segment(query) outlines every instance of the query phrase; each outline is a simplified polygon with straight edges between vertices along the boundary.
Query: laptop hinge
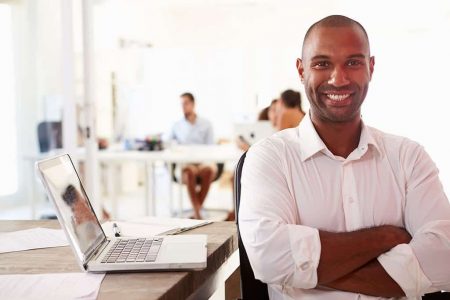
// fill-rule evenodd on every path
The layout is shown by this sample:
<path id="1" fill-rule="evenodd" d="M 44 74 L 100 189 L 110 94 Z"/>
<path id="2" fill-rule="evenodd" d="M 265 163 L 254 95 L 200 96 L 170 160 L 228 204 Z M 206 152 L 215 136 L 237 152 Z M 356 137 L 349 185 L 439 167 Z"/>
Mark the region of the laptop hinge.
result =
<path id="1" fill-rule="evenodd" d="M 88 264 L 92 259 L 96 258 L 97 254 L 101 253 L 105 247 L 109 244 L 110 240 L 109 239 L 105 239 L 104 242 L 99 244 L 86 258 L 86 262 L 83 264 L 83 268 L 84 267 L 86 271 L 87 269 Z"/>

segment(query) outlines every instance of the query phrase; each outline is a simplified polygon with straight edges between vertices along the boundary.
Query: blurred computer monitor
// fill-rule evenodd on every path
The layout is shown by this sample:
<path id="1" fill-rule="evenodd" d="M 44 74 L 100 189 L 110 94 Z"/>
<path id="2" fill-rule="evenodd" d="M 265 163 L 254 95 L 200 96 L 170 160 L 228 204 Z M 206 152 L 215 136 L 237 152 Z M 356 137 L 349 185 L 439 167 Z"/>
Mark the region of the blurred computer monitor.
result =
<path id="1" fill-rule="evenodd" d="M 238 138 L 250 145 L 252 145 L 257 142 L 263 139 L 272 135 L 275 131 L 270 122 L 271 121 L 255 121 L 257 122 L 235 123 L 234 126 L 234 134 L 235 138 Z"/>

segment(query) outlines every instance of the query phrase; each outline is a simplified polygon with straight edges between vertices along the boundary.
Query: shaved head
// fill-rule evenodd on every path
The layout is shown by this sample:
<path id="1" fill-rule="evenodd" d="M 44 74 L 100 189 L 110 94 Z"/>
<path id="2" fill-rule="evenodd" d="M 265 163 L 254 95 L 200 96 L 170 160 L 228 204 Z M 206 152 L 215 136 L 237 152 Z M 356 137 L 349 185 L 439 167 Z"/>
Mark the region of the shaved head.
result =
<path id="1" fill-rule="evenodd" d="M 303 43 L 302 57 L 304 56 L 304 52 L 305 46 L 308 41 L 311 34 L 315 29 L 325 27 L 352 27 L 354 26 L 362 31 L 367 41 L 367 44 L 369 48 L 369 56 L 370 52 L 369 39 L 367 33 L 364 27 L 358 22 L 352 19 L 345 16 L 339 15 L 331 15 L 320 20 L 313 24 L 307 31 L 304 38 Z"/>

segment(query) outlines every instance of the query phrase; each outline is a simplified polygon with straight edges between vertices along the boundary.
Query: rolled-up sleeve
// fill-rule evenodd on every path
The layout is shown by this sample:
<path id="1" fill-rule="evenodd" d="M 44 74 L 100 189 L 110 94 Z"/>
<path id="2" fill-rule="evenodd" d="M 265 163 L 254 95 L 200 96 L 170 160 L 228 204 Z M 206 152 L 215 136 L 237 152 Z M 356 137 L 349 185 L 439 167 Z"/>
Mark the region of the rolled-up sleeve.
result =
<path id="1" fill-rule="evenodd" d="M 318 230 L 307 226 L 298 225 L 298 211 L 295 199 L 289 190 L 284 173 L 286 165 L 281 156 L 282 147 L 267 140 L 251 147 L 244 164 L 241 182 L 241 200 L 239 212 L 239 220 L 241 236 L 256 278 L 267 283 L 306 289 L 313 288 L 317 285 L 317 269 L 320 257 L 320 240 Z"/>
<path id="2" fill-rule="evenodd" d="M 438 176 L 438 171 L 435 165 L 422 147 L 418 146 L 406 152 L 404 163 L 410 168 L 405 168 L 407 176 L 405 215 L 405 222 L 406 228 L 413 238 L 408 245 L 402 244 L 377 258 L 386 271 L 399 285 L 409 298 L 416 298 L 426 293 L 441 290 L 450 290 L 450 205 Z"/>

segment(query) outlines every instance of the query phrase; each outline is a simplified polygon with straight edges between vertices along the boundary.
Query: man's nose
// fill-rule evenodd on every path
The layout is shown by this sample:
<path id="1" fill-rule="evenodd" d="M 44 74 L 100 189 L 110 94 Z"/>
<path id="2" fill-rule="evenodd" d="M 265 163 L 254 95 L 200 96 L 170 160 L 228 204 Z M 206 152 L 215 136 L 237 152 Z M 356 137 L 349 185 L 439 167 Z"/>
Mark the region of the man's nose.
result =
<path id="1" fill-rule="evenodd" d="M 337 87 L 344 86 L 348 85 L 350 82 L 348 78 L 347 73 L 342 67 L 335 67 L 332 73 L 328 82 L 328 84 L 332 85 Z"/>

